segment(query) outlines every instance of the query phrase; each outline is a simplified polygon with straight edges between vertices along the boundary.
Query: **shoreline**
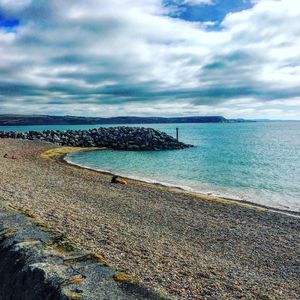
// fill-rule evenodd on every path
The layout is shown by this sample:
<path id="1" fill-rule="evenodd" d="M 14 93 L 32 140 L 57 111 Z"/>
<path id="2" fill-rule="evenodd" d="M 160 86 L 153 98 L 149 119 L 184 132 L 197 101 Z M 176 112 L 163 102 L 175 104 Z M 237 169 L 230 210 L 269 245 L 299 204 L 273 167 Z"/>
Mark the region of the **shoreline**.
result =
<path id="1" fill-rule="evenodd" d="M 162 181 L 150 180 L 149 181 L 145 178 L 139 178 L 132 176 L 128 175 L 124 175 L 111 172 L 105 170 L 95 169 L 90 167 L 75 163 L 67 159 L 68 154 L 78 152 L 95 151 L 114 150 L 107 148 L 89 148 L 81 148 L 76 151 L 76 146 L 74 151 L 66 152 L 56 158 L 64 164 L 80 169 L 93 171 L 101 175 L 118 176 L 130 181 L 135 184 L 138 183 L 146 184 L 152 187 L 158 187 L 166 190 L 173 193 L 181 193 L 189 195 L 198 198 L 218 202 L 224 203 L 224 201 L 229 204 L 238 204 L 247 207 L 251 208 L 262 209 L 287 215 L 300 218 L 300 211 L 296 211 L 285 209 L 278 208 L 265 205 L 261 204 L 248 200 L 238 199 L 216 195 L 212 192 L 211 194 L 207 194 L 200 191 L 190 190 L 186 189 L 182 186 L 178 185 L 169 184 Z"/>
<path id="2" fill-rule="evenodd" d="M 150 183 L 129 179 L 127 185 L 111 184 L 111 175 L 68 164 L 64 159 L 67 152 L 82 150 L 77 148 L 62 149 L 52 144 L 35 141 L 27 141 L 6 139 L 0 141 L 2 152 L 16 155 L 16 160 L 0 157 L 0 198 L 13 206 L 34 216 L 54 230 L 62 234 L 81 250 L 99 254 L 110 266 L 137 279 L 144 284 L 177 300 L 214 299 L 282 299 L 283 294 L 286 300 L 296 299 L 299 292 L 300 238 L 300 221 L 297 217 L 248 204 L 207 196 L 193 195 L 181 190 Z"/>

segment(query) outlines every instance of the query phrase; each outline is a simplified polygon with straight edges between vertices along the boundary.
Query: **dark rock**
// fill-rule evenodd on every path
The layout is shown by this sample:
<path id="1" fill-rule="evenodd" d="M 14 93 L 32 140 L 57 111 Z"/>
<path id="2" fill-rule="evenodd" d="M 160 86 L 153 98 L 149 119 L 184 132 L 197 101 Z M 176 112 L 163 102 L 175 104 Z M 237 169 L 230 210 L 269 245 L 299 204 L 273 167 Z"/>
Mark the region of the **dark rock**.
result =
<path id="1" fill-rule="evenodd" d="M 86 147 L 107 147 L 112 149 L 121 150 L 139 151 L 146 150 L 165 150 L 182 149 L 192 147 L 192 145 L 188 145 L 181 142 L 163 132 L 158 131 L 151 128 L 129 127 L 110 127 L 108 128 L 102 128 L 86 130 L 70 130 L 64 131 L 46 130 L 42 132 L 32 131 L 21 133 L 11 131 L 9 132 L 0 131 L 0 138 L 14 138 L 34 140 L 41 140 L 65 146 Z"/>
<path id="2" fill-rule="evenodd" d="M 69 241 L 60 234 L 49 229 L 48 225 L 37 221 L 29 216 L 11 208 L 8 203 L 0 202 L 0 300 L 18 299 L 29 300 L 43 300 L 47 299 L 64 300 L 72 299 L 91 300 L 108 299 L 131 300 L 166 300 L 167 298 L 139 283 L 129 279 L 119 280 L 115 269 L 106 265 L 102 258 L 96 255 L 80 251 Z"/>

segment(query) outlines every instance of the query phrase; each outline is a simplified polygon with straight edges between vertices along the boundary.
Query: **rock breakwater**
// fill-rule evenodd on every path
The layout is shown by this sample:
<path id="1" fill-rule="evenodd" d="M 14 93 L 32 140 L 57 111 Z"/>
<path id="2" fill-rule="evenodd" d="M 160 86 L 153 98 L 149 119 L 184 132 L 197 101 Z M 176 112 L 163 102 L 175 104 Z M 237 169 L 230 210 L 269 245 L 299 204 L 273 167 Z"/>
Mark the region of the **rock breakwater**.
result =
<path id="1" fill-rule="evenodd" d="M 166 133 L 155 130 L 151 128 L 135 127 L 111 127 L 105 128 L 101 127 L 87 130 L 72 130 L 60 131 L 56 130 L 34 131 L 23 132 L 9 131 L 0 131 L 0 138 L 10 138 L 34 140 L 38 140 L 45 141 L 64 146 L 83 147 L 105 147 L 117 150 L 129 150 L 133 151 L 150 150 L 171 150 L 188 148 L 193 146 L 178 141 L 174 138 Z"/>

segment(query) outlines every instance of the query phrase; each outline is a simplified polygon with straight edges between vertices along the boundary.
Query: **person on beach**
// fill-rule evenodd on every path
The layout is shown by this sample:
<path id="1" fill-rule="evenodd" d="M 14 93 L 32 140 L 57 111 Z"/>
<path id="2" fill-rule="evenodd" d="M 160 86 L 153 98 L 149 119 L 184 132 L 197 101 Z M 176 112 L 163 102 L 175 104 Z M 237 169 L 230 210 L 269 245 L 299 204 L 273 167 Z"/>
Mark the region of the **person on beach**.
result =
<path id="1" fill-rule="evenodd" d="M 3 158 L 9 158 L 7 153 L 6 152 L 3 156 Z M 15 159 L 14 160 L 18 158 L 14 155 L 13 156 L 12 154 L 11 159 Z"/>
<path id="2" fill-rule="evenodd" d="M 127 182 L 127 181 L 123 179 L 119 178 L 117 177 L 119 176 L 114 175 L 111 180 L 111 183 L 114 183 L 125 184 L 126 186 Z"/>

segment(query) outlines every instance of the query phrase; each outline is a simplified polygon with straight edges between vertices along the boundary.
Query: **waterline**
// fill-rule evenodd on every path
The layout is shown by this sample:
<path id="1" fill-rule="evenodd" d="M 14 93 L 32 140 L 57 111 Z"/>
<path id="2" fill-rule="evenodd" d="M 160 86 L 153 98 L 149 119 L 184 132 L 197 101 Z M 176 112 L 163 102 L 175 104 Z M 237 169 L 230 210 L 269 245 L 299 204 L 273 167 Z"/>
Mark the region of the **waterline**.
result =
<path id="1" fill-rule="evenodd" d="M 213 124 L 209 125 L 197 124 L 184 124 L 181 128 L 182 136 L 185 142 L 195 144 L 195 148 L 176 151 L 152 151 L 139 152 L 113 151 L 109 150 L 102 152 L 70 154 L 68 158 L 71 162 L 94 169 L 149 182 L 162 183 L 169 186 L 179 187 L 192 192 L 254 202 L 265 206 L 300 212 L 300 187 L 298 178 L 300 178 L 300 150 L 300 126 L 295 126 L 284 124 L 239 124 L 229 125 Z M 176 125 L 160 125 L 159 129 L 170 134 L 174 129 Z"/>

